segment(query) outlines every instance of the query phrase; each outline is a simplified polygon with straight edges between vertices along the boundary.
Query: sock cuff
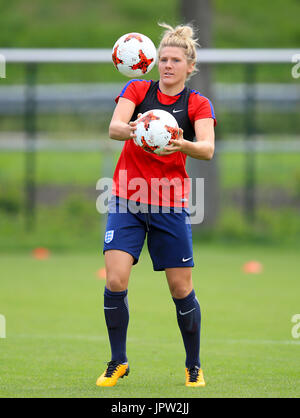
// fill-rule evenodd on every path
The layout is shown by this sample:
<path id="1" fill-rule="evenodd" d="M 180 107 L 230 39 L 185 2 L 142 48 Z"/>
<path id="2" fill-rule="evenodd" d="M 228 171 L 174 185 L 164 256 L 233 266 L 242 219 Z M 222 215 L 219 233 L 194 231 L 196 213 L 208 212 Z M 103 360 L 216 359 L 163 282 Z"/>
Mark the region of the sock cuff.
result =
<path id="1" fill-rule="evenodd" d="M 185 306 L 189 306 L 194 300 L 196 296 L 195 293 L 194 288 L 186 297 L 182 299 L 178 299 L 173 297 L 173 300 L 175 304 L 178 308 L 184 308 Z"/>
<path id="2" fill-rule="evenodd" d="M 105 286 L 104 292 L 104 296 L 106 296 L 112 298 L 122 298 L 126 297 L 128 293 L 128 289 L 127 289 L 124 291 L 119 292 L 115 292 L 111 291 Z"/>

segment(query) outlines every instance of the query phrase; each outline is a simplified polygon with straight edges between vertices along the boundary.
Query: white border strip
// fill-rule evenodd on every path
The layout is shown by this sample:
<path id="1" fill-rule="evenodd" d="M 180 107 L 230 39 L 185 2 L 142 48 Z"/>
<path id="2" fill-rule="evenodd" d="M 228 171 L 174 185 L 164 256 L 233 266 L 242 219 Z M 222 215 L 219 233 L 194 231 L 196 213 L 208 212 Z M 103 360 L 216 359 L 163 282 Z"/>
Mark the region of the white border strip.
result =
<path id="1" fill-rule="evenodd" d="M 111 63 L 111 49 L 55 49 L 36 49 L 26 48 L 22 49 L 18 48 L 4 49 L 0 49 L 0 54 L 5 57 L 7 63 L 85 63 Z M 300 54 L 300 49 L 265 49 L 199 49 L 197 52 L 198 58 L 198 62 L 203 63 L 291 63 L 295 55 Z"/>

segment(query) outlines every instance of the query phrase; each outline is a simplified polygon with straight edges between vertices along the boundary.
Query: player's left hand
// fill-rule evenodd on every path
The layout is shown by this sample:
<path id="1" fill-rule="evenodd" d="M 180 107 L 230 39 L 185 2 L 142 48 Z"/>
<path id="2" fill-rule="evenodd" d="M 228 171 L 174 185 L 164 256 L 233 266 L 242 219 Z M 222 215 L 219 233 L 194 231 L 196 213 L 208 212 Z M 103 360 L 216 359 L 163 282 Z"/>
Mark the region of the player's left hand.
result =
<path id="1" fill-rule="evenodd" d="M 159 155 L 169 155 L 179 151 L 183 151 L 184 149 L 185 142 L 186 142 L 183 137 L 183 131 L 180 127 L 179 129 L 179 135 L 177 139 L 171 139 L 170 142 L 172 144 L 165 147 L 164 147 L 163 151 L 161 151 Z"/>

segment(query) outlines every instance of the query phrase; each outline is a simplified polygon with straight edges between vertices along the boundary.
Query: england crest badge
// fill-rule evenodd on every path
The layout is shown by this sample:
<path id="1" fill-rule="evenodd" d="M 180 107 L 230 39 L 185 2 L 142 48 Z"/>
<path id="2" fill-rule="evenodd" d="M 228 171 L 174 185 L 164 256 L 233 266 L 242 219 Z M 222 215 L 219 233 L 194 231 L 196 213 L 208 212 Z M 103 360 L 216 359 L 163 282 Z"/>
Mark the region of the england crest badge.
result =
<path id="1" fill-rule="evenodd" d="M 110 231 L 106 231 L 105 238 L 105 242 L 106 244 L 110 243 L 113 239 L 114 235 L 114 230 L 108 230 Z"/>

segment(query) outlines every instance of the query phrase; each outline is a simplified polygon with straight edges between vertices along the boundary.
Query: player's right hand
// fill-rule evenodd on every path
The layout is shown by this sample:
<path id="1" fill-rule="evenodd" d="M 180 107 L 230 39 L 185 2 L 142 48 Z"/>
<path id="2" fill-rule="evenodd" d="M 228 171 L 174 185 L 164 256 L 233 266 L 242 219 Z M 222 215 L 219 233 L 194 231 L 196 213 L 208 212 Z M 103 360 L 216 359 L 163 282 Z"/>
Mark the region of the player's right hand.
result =
<path id="1" fill-rule="evenodd" d="M 131 121 L 133 122 L 129 122 L 130 132 L 130 139 L 134 139 L 133 140 L 137 146 L 136 138 L 136 134 L 135 134 L 137 122 L 135 121 Z"/>
<path id="2" fill-rule="evenodd" d="M 136 137 L 137 137 L 135 133 L 136 129 L 137 121 L 140 117 L 142 114 L 143 113 L 139 113 L 136 120 L 131 122 L 129 122 L 130 130 L 130 138 L 133 139 L 134 143 L 137 145 L 138 145 L 136 141 Z"/>

